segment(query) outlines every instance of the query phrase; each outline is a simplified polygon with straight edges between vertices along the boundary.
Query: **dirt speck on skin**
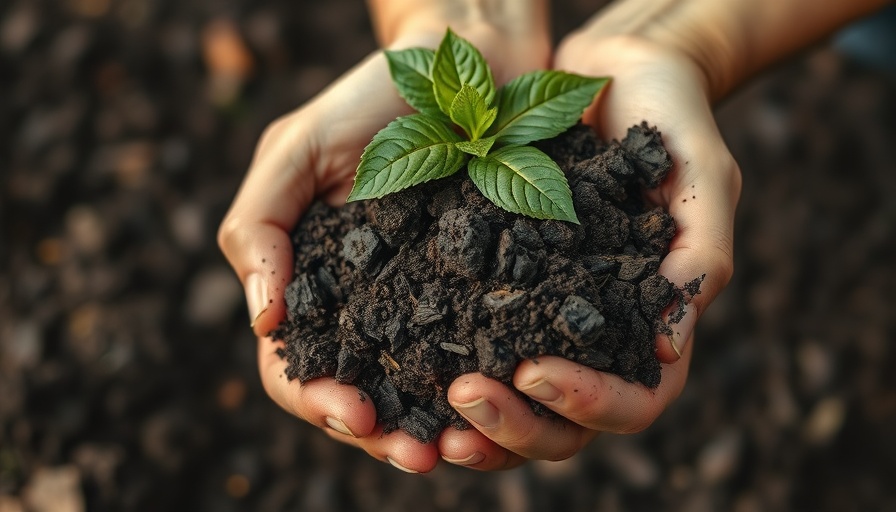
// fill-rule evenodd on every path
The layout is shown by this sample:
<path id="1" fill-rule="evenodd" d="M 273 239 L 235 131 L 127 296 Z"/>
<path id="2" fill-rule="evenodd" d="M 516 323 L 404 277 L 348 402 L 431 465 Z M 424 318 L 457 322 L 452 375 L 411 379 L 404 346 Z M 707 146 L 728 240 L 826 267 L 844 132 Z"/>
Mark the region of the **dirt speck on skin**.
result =
<path id="1" fill-rule="evenodd" d="M 509 384 L 519 361 L 554 354 L 653 388 L 660 383 L 660 367 L 654 347 L 656 333 L 670 331 L 659 315 L 674 302 L 680 312 L 699 288 L 700 278 L 680 290 L 656 272 L 675 232 L 674 220 L 662 210 L 643 203 L 641 189 L 658 185 L 672 166 L 658 132 L 644 124 L 633 127 L 623 141 L 601 142 L 582 124 L 540 145 L 566 172 L 581 224 L 533 219 L 505 212 L 485 199 L 463 172 L 379 199 L 335 209 L 316 202 L 295 231 L 296 276 L 285 292 L 289 318 L 272 335 L 286 342 L 279 354 L 288 361 L 287 376 L 305 381 L 325 376 L 356 385 L 372 398 L 386 432 L 402 429 L 420 441 L 429 442 L 448 425 L 466 429 L 470 425 L 447 403 L 446 388 L 460 375 L 476 371 Z M 533 400 L 533 410 L 544 415 L 549 412 Z"/>

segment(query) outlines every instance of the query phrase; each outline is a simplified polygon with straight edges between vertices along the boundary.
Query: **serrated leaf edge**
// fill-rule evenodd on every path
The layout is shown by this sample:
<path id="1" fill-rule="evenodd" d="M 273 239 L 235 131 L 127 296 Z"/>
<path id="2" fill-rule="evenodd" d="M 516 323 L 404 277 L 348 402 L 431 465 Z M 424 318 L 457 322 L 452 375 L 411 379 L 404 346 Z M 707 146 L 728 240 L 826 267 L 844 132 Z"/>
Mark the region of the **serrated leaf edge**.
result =
<path id="1" fill-rule="evenodd" d="M 522 145 L 555 136 L 567 129 L 574 123 L 555 123 L 550 126 L 535 126 L 529 125 L 528 127 L 537 130 L 544 130 L 539 134 L 532 137 L 524 137 L 506 133 L 508 128 L 519 126 L 515 122 L 533 112 L 565 96 L 578 96 L 582 90 L 590 86 L 596 88 L 587 103 L 583 101 L 582 106 L 567 110 L 571 114 L 575 114 L 576 118 L 580 118 L 585 109 L 590 106 L 601 91 L 610 80 L 604 77 L 589 77 L 576 74 L 553 70 L 537 70 L 515 78 L 503 86 L 499 92 L 497 103 L 499 109 L 497 118 L 493 123 L 491 129 L 486 133 L 497 137 L 498 143 L 505 143 L 517 145 Z M 530 107 L 518 113 L 504 122 L 500 127 L 497 123 L 501 120 L 502 112 L 501 108 L 504 104 L 504 94 L 522 89 L 519 83 L 532 78 L 536 82 L 528 86 Z M 571 88 L 553 96 L 539 99 L 536 103 L 532 103 L 532 91 L 539 81 L 551 80 L 556 78 L 581 80 L 581 86 Z"/>
<path id="2" fill-rule="evenodd" d="M 481 193 L 497 205 L 505 210 L 535 218 L 568 221 L 576 224 L 580 223 L 574 208 L 572 194 L 565 175 L 556 163 L 547 155 L 536 148 L 529 146 L 507 146 L 485 156 L 473 158 L 468 164 L 468 173 Z M 496 184 L 494 193 L 503 205 L 494 200 L 487 188 L 483 189 L 483 184 L 476 179 L 476 165 L 488 165 L 489 161 L 493 161 L 512 171 L 514 175 L 522 179 L 553 205 L 552 210 L 561 212 L 561 215 L 555 215 L 542 209 L 536 210 L 528 207 L 535 215 L 518 207 L 513 210 L 504 205 L 517 205 L 524 204 L 529 205 L 527 200 L 521 201 L 515 195 L 512 189 L 510 191 L 513 201 L 506 201 Z M 547 166 L 550 172 L 556 174 L 556 181 L 562 182 L 566 187 L 559 192 L 567 197 L 571 208 L 567 209 L 529 177 L 519 171 L 523 168 L 512 166 L 503 158 L 509 153 L 522 151 L 531 153 L 539 158 L 544 158 L 546 163 L 553 164 Z M 501 175 L 497 173 L 495 180 Z"/>
<path id="3" fill-rule="evenodd" d="M 437 103 L 442 112 L 450 117 L 450 108 L 454 98 L 465 82 L 476 88 L 489 107 L 496 96 L 496 90 L 492 72 L 487 62 L 477 48 L 465 39 L 455 34 L 449 26 L 438 48 L 436 49 L 431 71 L 434 95 Z M 437 75 L 442 60 L 450 58 L 451 83 L 447 83 L 443 80 L 439 80 Z M 461 71 L 463 67 L 469 68 L 471 75 L 482 79 L 483 75 L 477 75 L 477 71 L 484 71 L 484 77 L 482 81 L 485 91 L 481 91 L 479 86 L 464 77 Z M 455 43 L 461 48 L 468 52 L 468 58 L 472 59 L 474 63 L 463 65 L 458 62 L 458 54 L 455 47 Z M 446 88 L 451 92 L 451 99 L 443 98 L 439 91 Z"/>
<path id="4" fill-rule="evenodd" d="M 388 194 L 430 181 L 449 176 L 460 170 L 469 158 L 466 153 L 455 146 L 462 139 L 439 120 L 425 114 L 413 114 L 409 116 L 399 117 L 377 133 L 364 150 L 355 173 L 355 178 L 352 189 L 345 201 L 349 202 L 359 200 L 380 198 Z M 396 141 L 400 138 L 387 138 L 384 134 L 397 128 L 407 128 L 404 124 L 422 122 L 426 126 L 436 131 L 443 130 L 453 140 L 429 138 L 428 143 L 423 145 L 414 147 L 412 152 L 429 151 L 438 146 L 445 146 L 452 147 L 459 153 L 451 162 L 447 161 L 442 163 L 442 170 L 434 171 L 438 166 L 431 167 L 425 174 L 423 179 L 419 179 L 420 168 L 399 187 L 385 187 L 379 190 L 364 192 L 360 191 L 377 175 L 393 165 L 400 160 L 410 158 L 411 153 L 403 153 L 399 159 L 391 160 L 375 151 L 385 143 Z M 362 172 L 362 168 L 372 160 L 377 157 L 385 159 L 388 164 L 378 169 Z M 362 182 L 362 178 L 369 173 L 375 176 Z M 399 139 L 409 141 L 409 139 Z"/>

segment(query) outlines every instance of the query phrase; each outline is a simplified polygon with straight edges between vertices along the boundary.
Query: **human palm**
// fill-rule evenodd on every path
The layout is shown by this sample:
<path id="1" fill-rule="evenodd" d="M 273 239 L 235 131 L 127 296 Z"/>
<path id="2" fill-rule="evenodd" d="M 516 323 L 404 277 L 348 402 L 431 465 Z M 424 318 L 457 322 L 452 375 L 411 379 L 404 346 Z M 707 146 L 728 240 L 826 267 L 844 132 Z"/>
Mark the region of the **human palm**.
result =
<path id="1" fill-rule="evenodd" d="M 740 172 L 717 131 L 701 70 L 689 59 L 657 44 L 626 38 L 593 38 L 586 32 L 567 38 L 555 54 L 555 68 L 585 75 L 612 77 L 612 82 L 584 118 L 604 138 L 623 138 L 628 128 L 645 120 L 658 127 L 675 165 L 662 185 L 646 194 L 651 202 L 668 210 L 676 221 L 677 233 L 659 271 L 678 286 L 705 275 L 699 292 L 687 307 L 685 317 L 672 325 L 672 336 L 658 335 L 656 353 L 662 364 L 662 382 L 655 391 L 557 357 L 542 357 L 521 363 L 514 376 L 514 387 L 558 413 L 562 420 L 537 417 L 512 389 L 475 373 L 457 380 L 449 390 L 449 401 L 475 426 L 477 430 L 448 432 L 440 440 L 442 452 L 457 460 L 474 460 L 478 469 L 503 469 L 531 459 L 559 460 L 572 456 L 600 432 L 631 433 L 647 428 L 683 389 L 692 352 L 694 322 L 730 279 L 732 268 L 732 236 L 734 211 L 740 190 Z"/>
<path id="2" fill-rule="evenodd" d="M 411 112 L 392 84 L 384 55 L 377 51 L 304 106 L 272 123 L 262 136 L 248 173 L 219 231 L 219 244 L 245 287 L 253 329 L 258 337 L 258 361 L 264 389 L 283 409 L 324 430 L 330 436 L 361 448 L 377 459 L 386 460 L 404 470 L 422 472 L 433 468 L 441 455 L 435 443 L 424 445 L 400 431 L 385 435 L 377 423 L 375 407 L 354 386 L 337 384 L 331 377 L 302 382 L 285 379 L 286 363 L 276 352 L 283 344 L 266 337 L 285 317 L 284 290 L 293 271 L 290 232 L 313 200 L 321 199 L 335 205 L 341 204 L 351 189 L 354 173 L 363 150 L 374 134 L 396 117 Z M 479 27 L 464 35 L 480 48 L 490 62 L 499 83 L 527 71 L 547 67 L 547 47 L 531 40 L 521 45 L 505 40 L 499 32 Z M 439 39 L 426 35 L 419 38 L 420 44 L 403 43 L 407 46 L 422 46 Z"/>

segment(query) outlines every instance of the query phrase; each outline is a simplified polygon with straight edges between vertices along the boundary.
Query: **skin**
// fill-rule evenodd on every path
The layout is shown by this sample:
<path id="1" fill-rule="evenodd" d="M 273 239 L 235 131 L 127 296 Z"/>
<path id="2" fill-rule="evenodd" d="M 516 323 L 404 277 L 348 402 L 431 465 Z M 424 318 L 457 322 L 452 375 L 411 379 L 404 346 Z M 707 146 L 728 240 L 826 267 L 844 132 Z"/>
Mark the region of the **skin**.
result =
<path id="1" fill-rule="evenodd" d="M 259 370 L 266 391 L 278 405 L 295 416 L 317 426 L 336 439 L 361 448 L 374 457 L 408 471 L 427 472 L 441 459 L 438 444 L 423 445 L 399 431 L 384 437 L 375 420 L 375 411 L 370 400 L 361 401 L 357 387 L 337 384 L 333 379 L 319 379 L 302 384 L 284 378 L 286 363 L 275 353 L 279 345 L 265 336 L 285 317 L 284 288 L 288 283 L 283 277 L 292 275 L 293 257 L 288 234 L 315 196 L 337 205 L 345 202 L 362 150 L 376 132 L 396 117 L 412 112 L 393 87 L 384 55 L 377 51 L 308 103 L 271 124 L 262 136 L 248 173 L 219 230 L 219 244 L 245 287 L 253 330 L 258 337 Z M 475 44 L 492 65 L 496 81 L 501 84 L 520 74 L 549 66 L 548 32 L 544 16 L 533 17 L 509 31 L 490 21 L 489 15 L 506 16 L 504 11 L 493 13 L 463 8 L 463 2 L 416 1 L 403 5 L 399 1 L 382 2 L 382 7 L 371 6 L 383 19 L 376 24 L 383 46 L 392 49 L 420 46 L 435 47 L 444 35 L 446 18 L 455 32 Z M 537 13 L 542 2 L 518 2 L 529 4 L 523 13 Z M 480 441 L 492 443 L 480 435 Z"/>
<path id="2" fill-rule="evenodd" d="M 265 337 L 285 316 L 283 292 L 294 263 L 288 234 L 315 196 L 340 205 L 348 194 L 362 149 L 378 130 L 397 116 L 411 112 L 392 86 L 383 54 L 376 52 L 307 104 L 271 124 L 261 138 L 245 179 L 219 230 L 219 244 L 245 287 L 253 330 L 258 337 L 259 370 L 266 391 L 280 407 L 329 434 L 409 473 L 430 471 L 440 459 L 482 470 L 507 469 L 531 459 L 561 460 L 574 455 L 600 432 L 633 433 L 648 427 L 683 390 L 694 345 L 693 325 L 732 277 L 733 218 L 741 185 L 741 173 L 720 135 L 712 114 L 712 104 L 759 70 L 814 41 L 840 25 L 886 4 L 880 0 L 829 1 L 821 8 L 816 0 L 729 0 L 626 0 L 613 3 L 550 52 L 545 0 L 369 0 L 371 15 L 383 48 L 436 47 L 447 25 L 480 49 L 492 67 L 499 85 L 526 71 L 549 67 L 592 76 L 611 76 L 614 80 L 584 117 L 604 138 L 621 138 L 628 127 L 647 119 L 661 131 L 675 166 L 665 182 L 647 197 L 673 214 L 678 230 L 659 272 L 679 285 L 705 273 L 701 290 L 671 337 L 658 336 L 656 350 L 662 364 L 662 383 L 655 391 L 553 356 L 520 363 L 512 384 L 561 415 L 562 420 L 540 418 L 506 386 L 476 373 L 458 378 L 448 390 L 448 399 L 476 428 L 444 431 L 436 442 L 424 445 L 398 431 L 383 437 L 371 400 L 361 400 L 358 389 L 326 378 L 301 383 L 284 378 L 285 363 L 276 354 L 278 344 Z"/>

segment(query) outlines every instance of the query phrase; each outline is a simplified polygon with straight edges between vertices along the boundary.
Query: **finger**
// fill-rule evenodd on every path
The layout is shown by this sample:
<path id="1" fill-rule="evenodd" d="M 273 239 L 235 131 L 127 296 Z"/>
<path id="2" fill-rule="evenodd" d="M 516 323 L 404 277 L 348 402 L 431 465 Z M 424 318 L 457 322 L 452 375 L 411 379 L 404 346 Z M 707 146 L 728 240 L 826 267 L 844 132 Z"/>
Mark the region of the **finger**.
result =
<path id="1" fill-rule="evenodd" d="M 355 386 L 339 384 L 330 378 L 315 379 L 303 384 L 297 379 L 288 379 L 286 375 L 287 362 L 276 352 L 282 346 L 282 342 L 275 342 L 268 338 L 260 338 L 258 342 L 258 357 L 260 374 L 263 386 L 268 395 L 284 410 L 320 428 L 332 430 L 353 438 L 360 438 L 370 435 L 376 427 L 376 410 L 371 400 Z"/>
<path id="2" fill-rule="evenodd" d="M 712 119 L 708 118 L 680 124 L 679 128 L 663 131 L 663 138 L 673 162 L 673 168 L 660 188 L 652 192 L 654 199 L 665 207 L 675 221 L 676 233 L 670 243 L 669 252 L 662 261 L 659 272 L 684 291 L 682 304 L 674 304 L 666 319 L 671 331 L 657 336 L 657 355 L 661 362 L 671 363 L 679 359 L 684 347 L 691 338 L 697 320 L 729 282 L 733 272 L 733 236 L 735 211 L 741 187 L 740 171 L 727 149 Z"/>
<path id="3" fill-rule="evenodd" d="M 449 388 L 448 398 L 453 407 L 471 423 L 479 432 L 499 445 L 528 459 L 561 460 L 568 458 L 578 452 L 595 434 L 561 418 L 539 416 L 534 413 L 530 405 L 502 383 L 478 374 L 469 374 L 456 379 Z"/>
<path id="4" fill-rule="evenodd" d="M 663 365 L 661 383 L 656 389 L 650 389 L 640 384 L 627 382 L 618 376 L 598 371 L 558 357 L 547 356 L 521 362 L 514 376 L 514 384 L 517 389 L 574 423 L 590 430 L 617 433 L 632 433 L 641 431 L 651 424 L 681 392 L 684 386 L 691 352 L 689 347 L 682 356 L 682 360 L 672 365 Z"/>
<path id="5" fill-rule="evenodd" d="M 697 320 L 729 282 L 733 273 L 733 233 L 734 211 L 740 189 L 739 172 L 713 172 L 708 169 L 691 180 L 692 184 L 680 195 L 691 194 L 674 200 L 667 206 L 676 224 L 676 234 L 670 244 L 670 250 L 661 263 L 659 272 L 684 291 L 684 301 L 688 304 L 674 304 L 666 319 L 669 331 L 657 336 L 657 355 L 661 362 L 671 363 L 678 360 L 692 336 Z"/>
<path id="6" fill-rule="evenodd" d="M 674 166 L 661 186 L 647 194 L 651 200 L 667 209 L 676 222 L 676 234 L 670 245 L 670 251 L 661 264 L 660 273 L 680 287 L 703 276 L 698 294 L 687 298 L 690 304 L 678 318 L 669 318 L 672 334 L 656 336 L 657 355 L 660 361 L 670 363 L 679 359 L 699 317 L 730 280 L 733 270 L 733 227 L 735 211 L 741 188 L 740 171 L 719 133 L 699 70 L 687 59 L 655 46 L 647 46 L 626 39 L 624 52 L 600 51 L 600 57 L 582 58 L 589 45 L 588 37 L 574 37 L 564 43 L 558 53 L 557 64 L 585 74 L 608 75 L 614 77 L 599 99 L 599 108 L 590 108 L 585 118 L 606 137 L 623 138 L 628 128 L 645 120 L 659 129 Z"/>
<path id="7" fill-rule="evenodd" d="M 463 430 L 449 428 L 442 433 L 438 442 L 438 446 L 442 459 L 449 463 L 485 471 L 504 470 L 513 468 L 523 464 L 527 459 L 504 448 L 488 438 L 474 428 Z"/>
<path id="8" fill-rule="evenodd" d="M 288 234 L 315 194 L 316 189 L 308 149 L 302 150 L 308 142 L 299 143 L 301 131 L 294 117 L 286 117 L 270 126 L 263 136 L 254 160 L 240 189 L 218 232 L 219 246 L 244 285 L 251 324 L 257 336 L 266 336 L 285 316 L 284 291 L 293 273 L 293 257 L 291 241 Z"/>
<path id="9" fill-rule="evenodd" d="M 366 436 L 356 440 L 358 446 L 374 458 L 388 463 L 400 470 L 407 473 L 426 473 L 435 468 L 440 458 L 437 444 L 433 442 L 425 444 L 421 443 L 402 430 L 398 430 L 385 434 L 382 425 L 377 425 L 373 432 Z"/>
<path id="10" fill-rule="evenodd" d="M 373 430 L 367 435 L 362 437 L 354 437 L 328 424 L 329 428 L 325 428 L 324 432 L 335 440 L 363 450 L 369 455 L 381 461 L 386 462 L 400 470 L 409 473 L 425 473 L 434 469 L 438 462 L 439 452 L 436 443 L 423 444 L 402 431 L 397 431 L 385 433 L 382 424 L 377 424 Z"/>
<path id="11" fill-rule="evenodd" d="M 387 65 L 382 54 L 377 53 L 360 64 L 306 106 L 277 120 L 265 130 L 245 179 L 221 225 L 218 234 L 219 245 L 244 286 L 252 325 L 257 336 L 267 335 L 285 316 L 285 306 L 282 300 L 284 288 L 292 276 L 293 257 L 289 233 L 315 197 L 320 197 L 331 204 L 342 204 L 351 187 L 352 176 L 364 147 L 378 130 L 407 109 L 390 83 Z M 362 88 L 366 95 L 357 94 Z"/>
<path id="12" fill-rule="evenodd" d="M 437 465 L 439 453 L 435 443 L 422 444 L 403 432 L 384 434 L 382 425 L 377 424 L 375 406 L 368 395 L 354 386 L 340 384 L 329 378 L 318 378 L 302 384 L 296 379 L 289 380 L 286 376 L 286 363 L 277 353 L 283 342 L 275 342 L 268 338 L 260 338 L 258 345 L 258 360 L 263 386 L 268 395 L 284 410 L 324 430 L 330 437 L 363 450 L 379 460 L 389 463 L 405 472 L 416 473 L 428 472 Z"/>

